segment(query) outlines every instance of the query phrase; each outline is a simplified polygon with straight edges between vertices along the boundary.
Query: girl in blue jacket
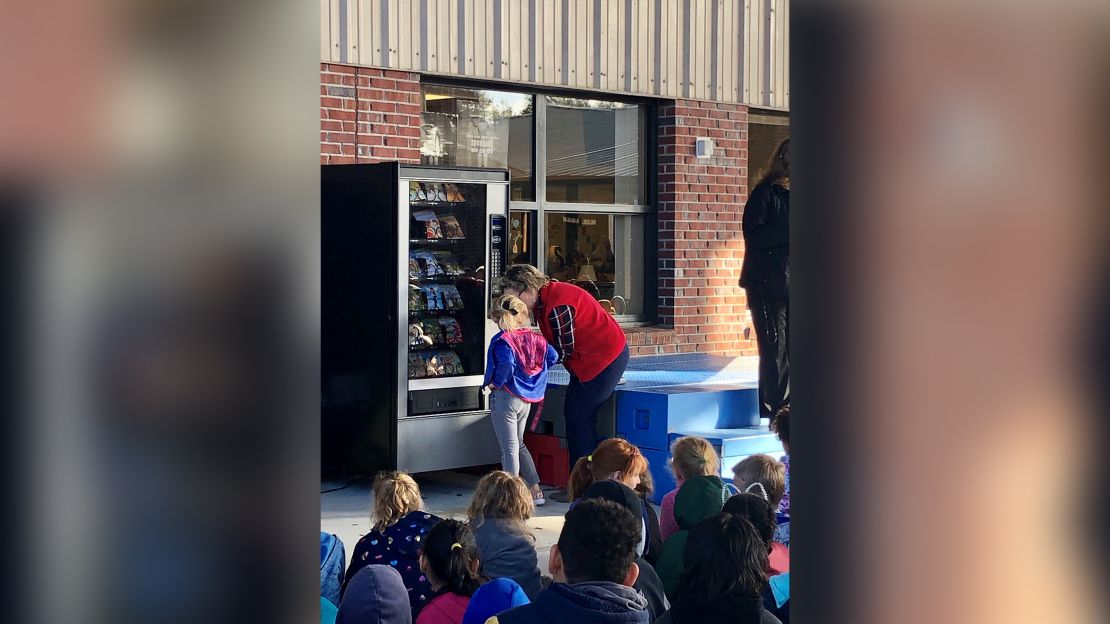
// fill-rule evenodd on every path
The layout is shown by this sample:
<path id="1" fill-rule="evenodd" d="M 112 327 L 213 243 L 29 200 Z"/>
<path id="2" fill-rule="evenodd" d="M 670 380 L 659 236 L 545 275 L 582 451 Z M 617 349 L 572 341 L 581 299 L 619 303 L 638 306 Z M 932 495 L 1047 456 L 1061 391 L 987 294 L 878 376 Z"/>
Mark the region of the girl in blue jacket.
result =
<path id="1" fill-rule="evenodd" d="M 520 474 L 531 492 L 535 506 L 542 506 L 545 502 L 539 483 L 539 477 L 530 454 L 524 444 L 523 435 L 527 427 L 532 403 L 542 403 L 546 389 L 548 368 L 558 360 L 557 353 L 540 334 L 530 329 L 530 318 L 528 308 L 524 302 L 512 295 L 502 295 L 493 302 L 490 318 L 502 329 L 492 338 L 487 354 L 487 367 L 483 388 L 485 392 L 491 393 L 491 420 L 500 446 L 503 470 L 511 474 Z"/>

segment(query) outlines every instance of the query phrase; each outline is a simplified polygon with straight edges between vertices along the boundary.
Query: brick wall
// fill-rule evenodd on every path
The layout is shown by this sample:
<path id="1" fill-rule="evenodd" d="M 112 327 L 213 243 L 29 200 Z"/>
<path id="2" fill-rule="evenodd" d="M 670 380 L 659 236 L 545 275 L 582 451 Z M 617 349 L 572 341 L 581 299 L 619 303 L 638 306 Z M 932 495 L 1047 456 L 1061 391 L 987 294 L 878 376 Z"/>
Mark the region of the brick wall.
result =
<path id="1" fill-rule="evenodd" d="M 637 354 L 703 352 L 753 355 L 757 353 L 743 291 L 738 284 L 743 255 L 741 220 L 747 193 L 748 152 L 747 109 L 741 105 L 691 101 L 673 101 L 659 107 L 659 253 L 658 282 L 660 324 L 667 329 L 629 337 Z M 695 156 L 695 138 L 708 137 L 715 141 L 714 156 L 700 159 Z"/>
<path id="2" fill-rule="evenodd" d="M 407 163 L 420 163 L 420 92 L 419 75 L 414 73 L 321 63 L 321 164 L 368 163 L 383 161 L 399 161 Z"/>

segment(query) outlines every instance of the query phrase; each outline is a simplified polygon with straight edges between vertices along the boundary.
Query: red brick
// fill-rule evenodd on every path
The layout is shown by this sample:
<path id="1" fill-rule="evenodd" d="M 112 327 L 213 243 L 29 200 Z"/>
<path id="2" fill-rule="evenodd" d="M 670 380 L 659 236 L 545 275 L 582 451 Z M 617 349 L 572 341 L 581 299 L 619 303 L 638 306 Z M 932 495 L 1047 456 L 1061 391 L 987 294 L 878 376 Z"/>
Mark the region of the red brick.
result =
<path id="1" fill-rule="evenodd" d="M 357 89 L 357 95 L 360 99 L 375 100 L 386 100 L 387 94 L 384 90 L 380 89 L 364 88 L 361 87 Z"/>
<path id="2" fill-rule="evenodd" d="M 356 85 L 356 77 L 349 74 L 328 73 L 322 75 L 321 81 L 326 85 L 329 84 L 335 85 L 354 86 Z"/>
<path id="3" fill-rule="evenodd" d="M 370 85 L 374 88 L 383 90 L 389 92 L 396 91 L 397 87 L 396 81 L 387 79 L 377 78 L 371 78 Z"/>
<path id="4" fill-rule="evenodd" d="M 410 72 L 388 70 L 384 70 L 382 73 L 385 77 L 395 79 L 411 81 L 419 80 L 418 75 Z"/>
<path id="5" fill-rule="evenodd" d="M 342 73 L 355 74 L 357 68 L 352 66 L 335 64 L 322 64 L 322 70 L 328 72 L 337 72 Z"/>

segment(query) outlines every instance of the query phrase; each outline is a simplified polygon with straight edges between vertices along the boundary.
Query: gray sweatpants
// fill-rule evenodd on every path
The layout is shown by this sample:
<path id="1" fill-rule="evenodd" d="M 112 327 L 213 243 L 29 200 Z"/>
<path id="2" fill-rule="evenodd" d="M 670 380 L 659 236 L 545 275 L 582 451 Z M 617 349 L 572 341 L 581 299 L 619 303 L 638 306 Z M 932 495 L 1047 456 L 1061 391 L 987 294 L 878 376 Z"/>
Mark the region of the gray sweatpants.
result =
<path id="1" fill-rule="evenodd" d="M 503 470 L 512 474 L 520 474 L 525 484 L 531 488 L 539 483 L 539 477 L 532 458 L 523 441 L 523 436 L 526 429 L 531 405 L 503 389 L 494 389 L 491 395 L 491 419 L 501 452 Z"/>

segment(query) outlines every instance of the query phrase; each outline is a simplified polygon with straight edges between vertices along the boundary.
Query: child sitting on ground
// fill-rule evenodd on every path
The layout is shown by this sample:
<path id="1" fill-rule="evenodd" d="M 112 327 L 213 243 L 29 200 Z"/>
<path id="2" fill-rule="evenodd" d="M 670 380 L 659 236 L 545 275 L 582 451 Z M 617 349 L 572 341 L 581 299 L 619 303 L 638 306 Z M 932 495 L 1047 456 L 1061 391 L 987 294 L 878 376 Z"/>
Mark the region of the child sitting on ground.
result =
<path id="1" fill-rule="evenodd" d="M 765 560 L 763 542 L 749 521 L 740 514 L 720 513 L 700 523 L 690 531 L 684 554 L 684 571 L 679 582 L 674 603 L 670 611 L 658 620 L 656 624 L 779 624 L 779 620 L 764 608 L 760 592 L 765 584 L 764 564 Z"/>
<path id="2" fill-rule="evenodd" d="M 756 454 L 746 458 L 733 467 L 734 477 L 734 485 L 742 492 L 747 492 L 761 495 L 771 506 L 772 510 L 778 513 L 781 501 L 785 493 L 786 481 L 786 470 L 783 463 L 766 454 Z"/>
<path id="3" fill-rule="evenodd" d="M 320 535 L 321 541 L 321 596 L 327 599 L 336 607 L 339 603 L 344 576 L 345 558 L 345 548 L 343 542 L 336 535 L 321 531 Z"/>
<path id="4" fill-rule="evenodd" d="M 520 474 L 530 491 L 534 505 L 542 506 L 545 502 L 539 483 L 539 477 L 532 458 L 523 441 L 532 405 L 543 401 L 547 384 L 547 371 L 558 359 L 558 354 L 539 333 L 531 331 L 529 309 L 524 302 L 512 295 L 502 295 L 492 303 L 490 317 L 501 329 L 491 340 L 487 354 L 488 365 L 483 387 L 490 392 L 491 421 L 501 450 L 502 469 L 513 475 Z"/>
<path id="5" fill-rule="evenodd" d="M 508 578 L 495 578 L 484 584 L 474 593 L 468 605 L 462 624 L 484 624 L 487 620 L 500 614 L 510 609 L 530 603 L 530 599 L 516 582 Z"/>
<path id="6" fill-rule="evenodd" d="M 532 603 L 512 609 L 488 620 L 486 624 L 646 624 L 650 621 L 645 597 L 633 588 L 638 578 L 639 568 L 634 562 L 636 545 L 640 535 L 641 521 L 625 508 L 609 500 L 590 499 L 583 500 L 568 512 L 557 543 L 551 549 L 549 570 L 556 581 L 540 592 Z"/>
<path id="7" fill-rule="evenodd" d="M 784 494 L 780 506 L 778 517 L 778 524 L 775 536 L 776 541 L 788 547 L 790 543 L 789 533 L 790 501 L 790 457 L 789 426 L 790 406 L 788 405 L 780 409 L 771 420 L 770 427 L 777 435 L 784 448 L 785 453 L 781 460 L 784 466 L 785 476 Z"/>
<path id="8" fill-rule="evenodd" d="M 789 575 L 789 553 L 786 547 L 773 541 L 775 526 L 775 516 L 769 504 L 761 495 L 752 493 L 743 493 L 731 497 L 725 504 L 722 511 L 743 516 L 752 524 L 764 545 L 768 555 L 765 563 L 766 571 L 766 581 L 762 587 L 764 607 L 784 623 L 788 624 L 789 612 L 785 604 L 785 599 L 781 602 L 777 600 L 782 589 L 787 590 L 784 598 L 788 597 Z"/>
<path id="9" fill-rule="evenodd" d="M 661 535 L 660 524 L 657 511 L 650 501 L 654 490 L 654 483 L 649 469 L 642 476 L 640 482 L 634 490 L 641 501 L 645 526 L 645 545 L 643 558 L 652 565 L 657 561 L 661 553 L 664 541 Z"/>
<path id="10" fill-rule="evenodd" d="M 697 436 L 685 436 L 675 441 L 671 447 L 671 458 L 670 468 L 675 478 L 676 488 L 664 496 L 659 516 L 661 536 L 664 541 L 679 530 L 674 514 L 674 503 L 678 490 L 688 477 L 718 475 L 720 470 L 720 461 L 716 452 L 708 440 Z"/>
<path id="11" fill-rule="evenodd" d="M 407 591 L 413 619 L 433 592 L 419 569 L 418 555 L 427 533 L 441 519 L 422 511 L 422 500 L 419 488 L 411 476 L 402 472 L 390 471 L 378 475 L 373 482 L 373 506 L 371 518 L 371 531 L 356 543 L 344 581 L 343 592 L 358 571 L 367 565 L 389 565 L 400 573 Z"/>
<path id="12" fill-rule="evenodd" d="M 363 567 L 351 580 L 337 613 L 335 624 L 412 624 L 411 609 L 401 575 L 393 568 L 387 565 L 369 565 Z"/>
<path id="13" fill-rule="evenodd" d="M 789 549 L 785 546 L 774 541 L 774 533 L 776 524 L 774 515 L 769 504 L 761 495 L 753 492 L 740 494 L 732 497 L 726 502 L 723 508 L 724 512 L 744 514 L 766 541 L 768 556 L 768 575 L 775 575 L 789 572 Z"/>
<path id="14" fill-rule="evenodd" d="M 476 539 L 482 575 L 489 578 L 510 578 L 517 582 L 529 598 L 533 598 L 542 588 L 534 534 L 525 522 L 532 516 L 533 506 L 532 499 L 522 479 L 505 471 L 495 471 L 484 476 L 479 482 L 467 512 L 470 525 Z"/>
<path id="15" fill-rule="evenodd" d="M 608 479 L 616 481 L 637 492 L 642 499 L 650 480 L 648 461 L 636 446 L 621 438 L 610 438 L 601 442 L 590 455 L 579 459 L 575 464 L 569 479 L 568 491 L 572 501 L 577 501 L 594 482 Z M 660 555 L 662 548 L 662 539 L 658 531 L 659 524 L 653 507 L 645 501 L 643 507 L 642 523 L 643 527 L 641 543 L 637 546 L 637 555 L 641 556 L 654 565 Z"/>
<path id="16" fill-rule="evenodd" d="M 480 564 L 474 537 L 467 524 L 453 519 L 446 519 L 437 524 L 429 531 L 420 555 L 420 568 L 432 588 L 433 596 L 419 613 L 415 624 L 461 624 L 471 597 L 483 582 L 478 572 Z"/>
<path id="17" fill-rule="evenodd" d="M 665 613 L 669 606 L 664 593 L 662 583 L 652 565 L 641 556 L 636 556 L 635 562 L 639 569 L 639 574 L 633 588 L 643 594 L 648 603 L 647 607 L 653 621 Z M 632 513 L 634 517 L 642 517 L 642 506 L 645 504 L 637 492 L 616 481 L 610 480 L 603 480 L 594 483 L 587 489 L 580 500 L 599 499 L 609 500 L 620 505 Z"/>
<path id="18" fill-rule="evenodd" d="M 674 513 L 679 530 L 666 540 L 660 557 L 655 567 L 664 587 L 667 596 L 674 602 L 676 589 L 684 568 L 684 554 L 689 531 L 703 521 L 719 513 L 730 492 L 720 477 L 712 474 L 687 478 L 675 497 Z"/>

